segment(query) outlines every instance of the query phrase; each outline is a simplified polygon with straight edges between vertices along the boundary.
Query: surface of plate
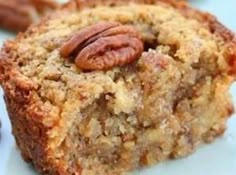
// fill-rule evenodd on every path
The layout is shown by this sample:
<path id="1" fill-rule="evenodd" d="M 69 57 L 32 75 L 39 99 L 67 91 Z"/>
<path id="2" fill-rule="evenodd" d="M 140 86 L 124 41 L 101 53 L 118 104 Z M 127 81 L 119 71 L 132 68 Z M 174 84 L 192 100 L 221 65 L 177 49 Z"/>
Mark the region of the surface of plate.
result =
<path id="1" fill-rule="evenodd" d="M 170 161 L 162 163 L 151 168 L 134 173 L 136 175 L 236 175 L 236 116 L 235 113 L 228 123 L 228 129 L 223 137 L 219 138 L 213 143 L 209 145 L 205 145 L 200 148 L 193 154 L 188 157 L 178 160 Z M 21 159 L 20 154 L 15 145 L 14 139 L 11 133 L 11 129 L 4 103 L 2 96 L 2 91 L 0 88 L 0 117 L 2 121 L 2 126 L 1 133 L 2 137 L 0 143 L 0 175 L 38 175 L 35 171 L 31 166 L 27 164 Z M 233 30 L 236 31 L 236 21 L 235 17 L 236 11 L 235 9 L 236 5 L 236 0 L 192 0 L 191 2 L 194 6 L 199 8 L 205 10 L 209 11 L 214 14 L 218 17 L 220 21 Z M 2 42 L 8 38 L 15 37 L 11 34 L 0 30 L 0 45 L 2 45 Z M 236 103 L 236 83 L 230 89 L 233 99 L 235 105 Z"/>

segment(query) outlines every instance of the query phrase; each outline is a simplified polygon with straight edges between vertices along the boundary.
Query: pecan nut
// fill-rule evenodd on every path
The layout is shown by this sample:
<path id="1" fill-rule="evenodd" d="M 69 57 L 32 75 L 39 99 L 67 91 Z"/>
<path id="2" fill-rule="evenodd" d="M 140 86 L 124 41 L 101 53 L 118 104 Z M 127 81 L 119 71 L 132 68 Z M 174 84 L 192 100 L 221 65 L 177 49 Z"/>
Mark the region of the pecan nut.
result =
<path id="1" fill-rule="evenodd" d="M 32 23 L 37 21 L 40 17 L 42 15 L 48 12 L 49 10 L 54 9 L 58 6 L 58 4 L 52 0 L 8 0 L 7 2 L 3 1 L 0 1 L 0 26 L 6 29 L 13 31 L 23 31 Z"/>
<path id="2" fill-rule="evenodd" d="M 128 64 L 132 62 L 140 57 L 143 51 L 143 43 L 139 34 L 133 27 L 129 26 L 121 25 L 120 23 L 112 22 L 100 22 L 100 23 L 87 27 L 74 34 L 64 43 L 60 49 L 60 55 L 66 58 L 75 55 L 75 63 L 77 67 L 83 70 L 106 70 L 116 66 L 122 66 Z"/>

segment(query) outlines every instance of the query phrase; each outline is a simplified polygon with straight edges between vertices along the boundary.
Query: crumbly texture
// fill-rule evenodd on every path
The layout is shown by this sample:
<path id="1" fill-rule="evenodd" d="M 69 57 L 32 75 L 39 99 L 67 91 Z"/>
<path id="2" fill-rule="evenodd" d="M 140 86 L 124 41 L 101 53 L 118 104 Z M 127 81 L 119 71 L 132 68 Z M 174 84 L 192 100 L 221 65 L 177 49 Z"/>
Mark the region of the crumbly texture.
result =
<path id="1" fill-rule="evenodd" d="M 89 6 L 78 8 L 79 4 L 71 3 L 60 11 L 43 20 L 41 24 L 30 28 L 26 33 L 18 36 L 15 40 L 7 42 L 1 52 L 0 67 L 0 81 L 4 91 L 4 95 L 13 128 L 13 134 L 25 160 L 33 163 L 41 174 L 58 175 L 118 175 L 126 173 L 138 168 L 149 166 L 166 159 L 183 157 L 193 152 L 199 144 L 211 142 L 216 137 L 224 133 L 227 119 L 233 111 L 228 89 L 235 77 L 236 53 L 235 36 L 225 28 L 211 15 L 194 10 L 184 4 L 174 3 L 170 1 L 160 2 L 156 0 L 155 5 L 134 3 L 105 6 L 100 4 L 93 8 Z M 140 58 L 134 63 L 121 67 L 116 67 L 107 71 L 98 71 L 84 72 L 78 69 L 73 62 L 61 57 L 59 53 L 60 46 L 72 33 L 100 21 L 115 21 L 135 27 L 140 33 L 145 46 L 145 50 Z"/>

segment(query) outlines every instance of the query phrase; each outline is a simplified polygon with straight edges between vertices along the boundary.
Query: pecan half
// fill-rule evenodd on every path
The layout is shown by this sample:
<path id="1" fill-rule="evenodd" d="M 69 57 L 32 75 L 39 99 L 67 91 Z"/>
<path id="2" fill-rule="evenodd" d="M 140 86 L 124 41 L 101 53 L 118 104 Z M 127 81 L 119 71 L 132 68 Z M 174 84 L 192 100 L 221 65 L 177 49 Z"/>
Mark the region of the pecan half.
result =
<path id="1" fill-rule="evenodd" d="M 6 29 L 13 31 L 24 31 L 31 24 L 38 21 L 41 15 L 43 15 L 51 10 L 57 8 L 58 4 L 52 0 L 10 0 L 6 1 L 0 0 L 0 26 Z"/>
<path id="2" fill-rule="evenodd" d="M 116 66 L 122 66 L 128 64 L 132 62 L 140 57 L 143 51 L 143 43 L 139 34 L 133 27 L 124 25 L 114 22 L 100 22 L 100 23 L 87 27 L 74 34 L 64 43 L 60 49 L 60 53 L 63 57 L 67 58 L 75 55 L 75 63 L 77 67 L 83 70 L 106 70 Z"/>

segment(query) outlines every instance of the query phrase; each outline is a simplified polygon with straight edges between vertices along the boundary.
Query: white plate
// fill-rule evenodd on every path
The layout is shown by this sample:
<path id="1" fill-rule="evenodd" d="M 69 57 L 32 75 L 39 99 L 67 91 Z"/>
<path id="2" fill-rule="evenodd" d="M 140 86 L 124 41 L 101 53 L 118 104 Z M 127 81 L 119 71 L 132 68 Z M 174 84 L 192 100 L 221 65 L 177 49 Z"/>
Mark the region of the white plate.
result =
<path id="1" fill-rule="evenodd" d="M 219 138 L 213 143 L 209 145 L 204 145 L 200 148 L 193 154 L 188 157 L 178 160 L 170 161 L 162 163 L 146 170 L 135 173 L 137 175 L 236 175 L 236 114 L 228 121 L 228 129 L 223 137 Z M 1 130 L 2 138 L 0 142 L 0 175 L 35 175 L 37 174 L 32 167 L 24 162 L 21 158 L 18 150 L 15 145 L 14 139 L 11 134 L 11 128 L 6 111 L 4 102 L 2 98 L 2 92 L 0 88 L 0 117 L 3 125 Z M 213 13 L 227 26 L 233 30 L 236 31 L 235 9 L 236 5 L 236 0 L 192 0 L 191 3 L 195 6 L 202 9 L 207 10 Z M 14 36 L 10 34 L 2 31 L 0 31 L 0 45 L 7 38 Z M 233 98 L 234 104 L 236 104 L 236 84 L 231 87 L 230 91 Z"/>

